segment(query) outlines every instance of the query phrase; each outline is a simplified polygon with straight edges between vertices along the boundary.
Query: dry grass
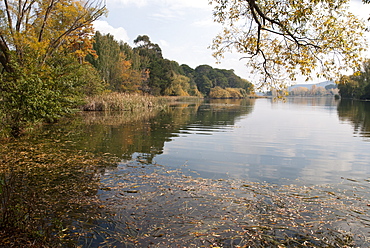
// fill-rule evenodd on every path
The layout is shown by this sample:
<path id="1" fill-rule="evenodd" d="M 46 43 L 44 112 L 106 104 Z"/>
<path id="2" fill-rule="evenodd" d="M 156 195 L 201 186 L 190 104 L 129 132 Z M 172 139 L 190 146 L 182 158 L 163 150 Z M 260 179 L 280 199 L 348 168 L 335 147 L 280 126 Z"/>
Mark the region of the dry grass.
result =
<path id="1" fill-rule="evenodd" d="M 132 111 L 150 109 L 161 109 L 167 107 L 167 100 L 165 99 L 147 95 L 134 94 L 118 93 L 114 92 L 112 93 L 105 94 L 89 97 L 86 100 L 87 103 L 81 107 L 82 110 L 87 111 Z"/>

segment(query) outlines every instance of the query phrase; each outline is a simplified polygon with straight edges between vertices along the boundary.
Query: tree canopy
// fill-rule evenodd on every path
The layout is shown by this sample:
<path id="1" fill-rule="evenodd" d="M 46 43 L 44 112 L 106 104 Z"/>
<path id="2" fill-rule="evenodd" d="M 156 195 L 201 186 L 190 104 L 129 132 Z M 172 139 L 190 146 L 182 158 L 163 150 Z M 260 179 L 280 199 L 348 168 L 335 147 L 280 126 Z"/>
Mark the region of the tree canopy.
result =
<path id="1" fill-rule="evenodd" d="M 342 98 L 359 99 L 363 99 L 370 100 L 370 59 L 364 61 L 360 68 L 357 70 L 360 72 L 349 76 L 346 75 L 341 77 L 338 84 L 339 92 Z"/>
<path id="2" fill-rule="evenodd" d="M 308 80 L 312 78 L 313 74 L 331 79 L 338 76 L 344 70 L 356 68 L 361 62 L 361 54 L 366 46 L 364 35 L 365 23 L 348 11 L 349 0 L 283 0 L 263 0 L 259 1 L 253 0 L 238 1 L 224 0 L 209 0 L 214 6 L 214 20 L 224 26 L 223 31 L 214 38 L 211 48 L 215 50 L 214 55 L 217 59 L 223 58 L 225 52 L 234 50 L 245 55 L 243 58 L 247 58 L 247 65 L 252 69 L 252 73 L 261 73 L 260 87 L 285 88 L 287 80 L 295 81 L 298 75 L 303 75 Z"/>
<path id="3" fill-rule="evenodd" d="M 91 36 L 93 35 L 92 22 L 105 13 L 105 8 L 102 0 L 2 0 L 0 4 L 0 114 L 2 129 L 9 129 L 13 136 L 19 135 L 22 130 L 30 124 L 40 121 L 54 121 L 62 115 L 68 113 L 79 101 L 82 95 L 96 92 L 97 88 L 98 76 L 89 64 L 83 62 L 88 53 L 93 53 Z"/>
<path id="4" fill-rule="evenodd" d="M 3 68 L 8 72 L 12 71 L 12 62 L 17 62 L 23 65 L 27 60 L 27 55 L 37 59 L 32 61 L 32 63 L 37 63 L 37 66 L 43 66 L 47 61 L 51 57 L 58 51 L 65 49 L 73 50 L 77 56 L 83 58 L 87 54 L 82 52 L 89 49 L 89 47 L 83 47 L 78 44 L 84 44 L 90 37 L 92 24 L 90 24 L 106 12 L 102 0 L 43 0 L 39 1 L 33 0 L 5 0 L 0 2 L 0 62 Z"/>
<path id="5" fill-rule="evenodd" d="M 247 94 L 251 94 L 254 90 L 253 86 L 250 82 L 235 75 L 233 70 L 216 69 L 208 65 L 201 65 L 194 69 L 186 65 L 179 65 L 179 63 L 163 58 L 162 51 L 159 45 L 151 42 L 150 38 L 146 35 L 139 35 L 134 41 L 135 47 L 132 48 L 129 44 L 115 41 L 111 34 L 102 35 L 100 32 L 95 32 L 93 49 L 96 51 L 97 57 L 90 55 L 86 58 L 98 71 L 102 80 L 107 84 L 107 88 L 112 91 L 125 92 L 139 92 L 148 93 L 154 95 L 181 96 L 210 96 L 211 89 L 217 87 L 224 89 L 227 88 L 238 88 L 243 89 L 243 97 Z M 230 99 L 234 96 L 230 95 Z"/>

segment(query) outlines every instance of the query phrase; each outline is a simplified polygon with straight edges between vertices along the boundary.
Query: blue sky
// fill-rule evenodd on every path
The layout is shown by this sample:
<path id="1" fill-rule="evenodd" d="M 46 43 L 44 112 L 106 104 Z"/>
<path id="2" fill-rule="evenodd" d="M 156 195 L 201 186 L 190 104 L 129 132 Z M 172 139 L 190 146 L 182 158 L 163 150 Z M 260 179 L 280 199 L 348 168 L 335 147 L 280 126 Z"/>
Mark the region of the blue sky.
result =
<path id="1" fill-rule="evenodd" d="M 213 22 L 212 13 L 212 6 L 208 5 L 208 0 L 107 0 L 108 16 L 100 19 L 94 23 L 95 29 L 103 33 L 110 33 L 118 40 L 126 41 L 133 46 L 133 41 L 139 35 L 148 35 L 153 43 L 157 43 L 162 49 L 163 54 L 165 58 L 176 61 L 181 64 L 186 64 L 194 68 L 199 65 L 206 64 L 217 68 L 228 69 L 234 69 L 236 74 L 252 82 L 255 80 L 244 65 L 243 60 L 239 60 L 242 55 L 235 53 L 227 55 L 221 62 L 221 64 L 216 64 L 216 60 L 212 56 L 212 51 L 207 47 L 211 45 L 213 39 L 221 29 L 220 25 Z M 351 0 L 351 11 L 363 17 L 370 17 L 370 5 L 363 5 L 360 0 Z"/>

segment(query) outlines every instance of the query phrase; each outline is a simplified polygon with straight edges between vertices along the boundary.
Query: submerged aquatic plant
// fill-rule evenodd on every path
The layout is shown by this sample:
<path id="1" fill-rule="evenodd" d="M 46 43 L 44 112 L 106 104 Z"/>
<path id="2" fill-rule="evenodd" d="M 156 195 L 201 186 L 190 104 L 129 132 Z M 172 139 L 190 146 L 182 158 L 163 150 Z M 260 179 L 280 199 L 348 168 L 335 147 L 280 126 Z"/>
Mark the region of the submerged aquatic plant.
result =
<path id="1" fill-rule="evenodd" d="M 370 223 L 370 202 L 367 197 L 370 187 L 368 180 L 360 182 L 344 178 L 342 185 L 329 185 L 305 187 L 294 185 L 280 186 L 264 183 L 257 183 L 234 179 L 216 180 L 201 178 L 196 172 L 170 168 L 155 164 L 144 150 L 135 149 L 128 153 L 127 160 L 118 164 L 115 155 L 95 150 L 105 139 L 104 134 L 112 135 L 111 127 L 138 128 L 140 120 L 145 123 L 142 134 L 148 140 L 147 125 L 155 110 L 148 115 L 138 115 L 129 111 L 118 114 L 115 118 L 109 118 L 110 113 L 82 113 L 83 120 L 54 124 L 34 137 L 0 143 L 0 246 L 37 247 L 67 246 L 74 247 L 246 247 L 368 247 L 370 243 L 368 235 Z M 183 122 L 172 121 L 188 117 L 181 112 L 172 112 L 171 125 L 166 125 L 166 131 Z M 224 108 L 234 108 L 238 105 L 222 104 L 214 101 L 212 106 L 217 110 Z M 153 145 L 147 145 L 149 152 L 158 153 Z M 118 129 L 124 134 L 129 129 Z M 98 128 L 101 133 L 90 131 Z M 119 150 L 121 158 L 123 149 Z"/>
<path id="2" fill-rule="evenodd" d="M 142 164 L 132 161 L 106 173 L 102 180 L 103 186 L 99 194 L 105 206 L 104 220 L 80 237 L 80 245 L 89 240 L 95 246 L 101 245 L 108 247 L 116 246 L 161 247 L 364 247 L 369 245 L 370 241 L 366 234 L 369 230 L 369 202 L 330 186 L 300 187 L 292 185 L 280 187 L 267 184 L 248 182 L 234 179 L 224 180 L 215 180 L 200 178 L 194 174 L 192 176 L 183 172 L 156 165 L 143 166 Z M 92 233 L 98 233 L 97 238 L 92 240 Z"/>
<path id="3" fill-rule="evenodd" d="M 39 247 L 57 246 L 62 244 L 70 246 L 74 243 L 72 223 L 76 221 L 90 221 L 98 216 L 99 201 L 96 197 L 99 170 L 107 164 L 111 164 L 113 160 L 107 156 L 99 156 L 86 152 L 67 149 L 68 141 L 53 140 L 49 143 L 34 143 L 24 140 L 18 140 L 0 145 L 1 152 L 0 157 L 0 247 L 24 247 L 28 246 Z"/>

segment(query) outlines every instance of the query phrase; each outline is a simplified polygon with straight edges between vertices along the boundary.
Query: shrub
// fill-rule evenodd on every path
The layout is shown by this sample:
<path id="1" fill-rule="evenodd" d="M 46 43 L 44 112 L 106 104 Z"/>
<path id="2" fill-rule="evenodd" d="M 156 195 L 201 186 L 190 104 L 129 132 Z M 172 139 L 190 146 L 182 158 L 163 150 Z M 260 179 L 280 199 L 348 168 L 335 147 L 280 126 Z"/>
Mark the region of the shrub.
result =
<path id="1" fill-rule="evenodd" d="M 213 88 L 212 88 L 210 92 L 209 97 L 215 99 L 230 99 L 228 98 L 238 99 L 243 98 L 247 96 L 247 94 L 245 90 L 240 88 L 230 88 L 222 89 L 221 87 L 217 86 Z"/>
<path id="2" fill-rule="evenodd" d="M 219 99 L 224 99 L 231 98 L 231 97 L 230 93 L 226 90 L 221 88 L 222 87 L 217 86 L 213 88 L 212 88 L 209 95 L 210 98 Z"/>

